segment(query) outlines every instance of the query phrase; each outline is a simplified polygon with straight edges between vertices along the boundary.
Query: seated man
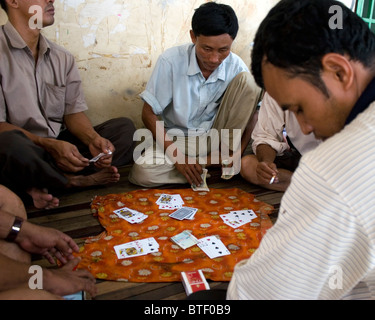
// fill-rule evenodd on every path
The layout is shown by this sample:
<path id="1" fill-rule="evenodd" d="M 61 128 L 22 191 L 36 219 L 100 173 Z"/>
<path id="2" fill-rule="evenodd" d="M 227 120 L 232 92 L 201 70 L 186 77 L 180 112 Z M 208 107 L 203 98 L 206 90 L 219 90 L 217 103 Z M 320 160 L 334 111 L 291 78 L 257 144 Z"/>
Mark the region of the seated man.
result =
<path id="1" fill-rule="evenodd" d="M 59 299 L 63 296 L 85 290 L 94 296 L 97 291 L 94 277 L 86 270 L 72 271 L 79 264 L 79 259 L 73 257 L 72 253 L 79 250 L 77 244 L 67 235 L 57 230 L 38 226 L 30 223 L 26 219 L 26 212 L 21 199 L 8 189 L 0 184 L 0 300 L 7 299 L 13 300 L 18 299 Z M 61 269 L 41 269 L 41 281 L 32 285 L 38 285 L 40 290 L 30 290 L 30 279 L 34 272 L 29 273 L 31 262 L 31 254 L 41 254 L 54 264 L 54 257 L 58 258 L 64 265 Z"/>
<path id="2" fill-rule="evenodd" d="M 201 184 L 202 165 L 220 165 L 226 160 L 235 165 L 236 156 L 238 160 L 237 167 L 239 173 L 241 155 L 250 140 L 250 134 L 245 130 L 249 127 L 261 90 L 255 86 L 253 79 L 246 65 L 238 56 L 231 52 L 231 48 L 238 31 L 238 23 L 236 15 L 230 6 L 209 2 L 202 5 L 196 10 L 192 20 L 192 30 L 190 34 L 193 43 L 169 49 L 159 58 L 145 91 L 141 95 L 144 102 L 142 118 L 145 125 L 151 132 L 156 144 L 144 148 L 145 152 L 139 156 L 129 175 L 130 182 L 147 187 L 153 187 L 169 183 L 188 183 L 197 185 Z M 163 121 L 159 121 L 159 115 Z"/>
<path id="3" fill-rule="evenodd" d="M 299 162 L 302 155 L 318 146 L 321 141 L 316 139 L 312 133 L 308 135 L 304 135 L 301 130 L 297 120 L 294 114 L 286 109 L 285 113 L 277 104 L 266 92 L 258 116 L 258 121 L 252 133 L 254 155 L 248 155 L 242 158 L 241 165 L 241 174 L 243 178 L 252 183 L 268 189 L 279 191 L 285 191 L 289 185 L 291 177 Z M 290 146 L 284 136 L 284 128 L 291 144 Z"/>
<path id="4" fill-rule="evenodd" d="M 50 208 L 58 206 L 59 200 L 47 191 L 53 188 L 81 187 L 119 181 L 119 174 L 116 166 L 124 165 L 132 160 L 134 125 L 128 118 L 114 119 L 94 128 L 84 113 L 87 108 L 81 85 L 81 80 L 73 56 L 62 48 L 51 42 L 40 33 L 40 29 L 36 29 L 28 24 L 32 14 L 28 13 L 31 5 L 40 5 L 43 13 L 39 18 L 44 28 L 54 23 L 54 9 L 53 2 L 27 1 L 18 2 L 1 0 L 0 4 L 8 15 L 8 22 L 0 28 L 0 168 L 0 182 L 19 194 L 26 192 L 32 197 L 34 204 L 37 208 Z M 98 161 L 85 174 L 75 175 L 90 166 L 89 158 L 101 153 L 106 154 Z"/>

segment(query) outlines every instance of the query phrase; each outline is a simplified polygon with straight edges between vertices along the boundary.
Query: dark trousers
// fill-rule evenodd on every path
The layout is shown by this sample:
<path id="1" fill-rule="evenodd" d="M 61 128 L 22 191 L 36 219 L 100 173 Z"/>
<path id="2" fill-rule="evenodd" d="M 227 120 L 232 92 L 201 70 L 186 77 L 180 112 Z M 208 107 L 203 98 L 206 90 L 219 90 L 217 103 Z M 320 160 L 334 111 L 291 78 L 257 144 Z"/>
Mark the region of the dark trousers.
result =
<path id="1" fill-rule="evenodd" d="M 52 157 L 42 148 L 36 145 L 24 135 L 20 130 L 11 131 L 0 133 L 0 184 L 4 185 L 22 197 L 25 191 L 32 188 L 55 190 L 64 189 L 68 181 L 64 174 L 56 165 Z M 93 128 L 103 137 L 111 141 L 116 150 L 113 156 L 113 166 L 121 166 L 132 162 L 135 144 L 133 140 L 133 136 L 135 129 L 133 122 L 129 119 L 125 118 L 115 118 Z M 58 139 L 67 141 L 77 146 L 83 156 L 90 158 L 92 157 L 87 147 L 66 129 L 59 134 Z"/>

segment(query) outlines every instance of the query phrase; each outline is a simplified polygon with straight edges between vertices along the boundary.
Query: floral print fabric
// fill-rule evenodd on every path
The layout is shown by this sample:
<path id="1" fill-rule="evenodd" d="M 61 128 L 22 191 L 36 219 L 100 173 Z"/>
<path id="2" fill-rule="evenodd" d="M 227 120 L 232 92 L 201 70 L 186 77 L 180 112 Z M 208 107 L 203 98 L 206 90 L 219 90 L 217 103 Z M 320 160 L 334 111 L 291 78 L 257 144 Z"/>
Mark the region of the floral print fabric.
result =
<path id="1" fill-rule="evenodd" d="M 212 189 L 208 192 L 195 192 L 190 189 L 154 189 L 140 190 L 119 194 L 112 194 L 104 196 L 97 196 L 92 203 L 92 211 L 98 217 L 101 224 L 106 230 L 98 236 L 87 239 L 79 254 L 82 260 L 79 267 L 89 270 L 96 278 L 110 280 L 136 282 L 166 282 L 181 281 L 181 271 L 203 270 L 206 278 L 215 281 L 230 281 L 235 265 L 241 261 L 250 257 L 258 247 L 263 235 L 272 225 L 268 215 L 274 208 L 270 205 L 256 200 L 252 194 L 235 189 Z M 216 235 L 227 247 L 232 254 L 211 260 L 197 245 L 183 250 L 169 238 L 188 229 L 198 239 L 208 236 Z M 160 246 L 159 251 L 149 255 L 119 260 L 115 252 L 114 246 L 150 237 L 154 237 Z M 156 201 L 162 193 L 175 194 L 180 194 L 184 202 L 184 206 L 198 209 L 194 219 L 179 221 L 168 216 L 174 211 L 159 209 Z M 234 229 L 224 224 L 220 216 L 234 210 L 243 210 L 252 209 L 258 217 L 242 227 Z M 131 224 L 117 216 L 113 211 L 123 207 L 127 207 L 142 212 L 149 217 L 139 224 Z"/>

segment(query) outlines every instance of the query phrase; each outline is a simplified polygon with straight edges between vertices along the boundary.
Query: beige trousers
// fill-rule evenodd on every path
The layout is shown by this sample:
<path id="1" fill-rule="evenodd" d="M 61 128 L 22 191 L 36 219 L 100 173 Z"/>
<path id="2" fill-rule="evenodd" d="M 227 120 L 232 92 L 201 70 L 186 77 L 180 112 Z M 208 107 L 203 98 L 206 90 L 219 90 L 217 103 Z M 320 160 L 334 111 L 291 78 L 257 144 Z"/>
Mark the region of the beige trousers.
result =
<path id="1" fill-rule="evenodd" d="M 260 95 L 261 91 L 256 85 L 251 74 L 247 72 L 243 72 L 236 76 L 229 85 L 225 93 L 215 120 L 212 129 L 207 133 L 198 137 L 175 137 L 174 146 L 180 150 L 185 150 L 184 153 L 190 157 L 195 157 L 203 167 L 206 163 L 207 155 L 217 153 L 217 161 L 219 161 L 219 151 L 226 159 L 226 154 L 230 152 L 236 153 L 241 147 L 241 139 L 245 129 L 254 114 Z M 187 183 L 186 178 L 174 167 L 174 159 L 170 159 L 165 154 L 164 150 L 154 141 L 153 145 L 138 158 L 132 168 L 129 174 L 129 180 L 131 183 L 145 187 L 156 187 L 165 184 L 178 183 Z M 240 167 L 241 155 L 238 154 L 237 161 Z"/>

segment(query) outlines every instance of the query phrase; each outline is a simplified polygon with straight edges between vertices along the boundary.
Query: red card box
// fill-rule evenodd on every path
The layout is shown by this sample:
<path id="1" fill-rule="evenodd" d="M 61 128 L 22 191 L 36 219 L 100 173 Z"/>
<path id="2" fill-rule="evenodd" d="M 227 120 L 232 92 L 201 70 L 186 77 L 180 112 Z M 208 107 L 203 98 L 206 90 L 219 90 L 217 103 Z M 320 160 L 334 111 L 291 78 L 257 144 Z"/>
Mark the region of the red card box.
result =
<path id="1" fill-rule="evenodd" d="M 199 291 L 206 290 L 210 290 L 209 284 L 207 282 L 201 269 L 196 271 L 186 272 L 181 272 L 182 282 L 184 286 L 186 293 L 188 296 L 193 293 Z"/>

